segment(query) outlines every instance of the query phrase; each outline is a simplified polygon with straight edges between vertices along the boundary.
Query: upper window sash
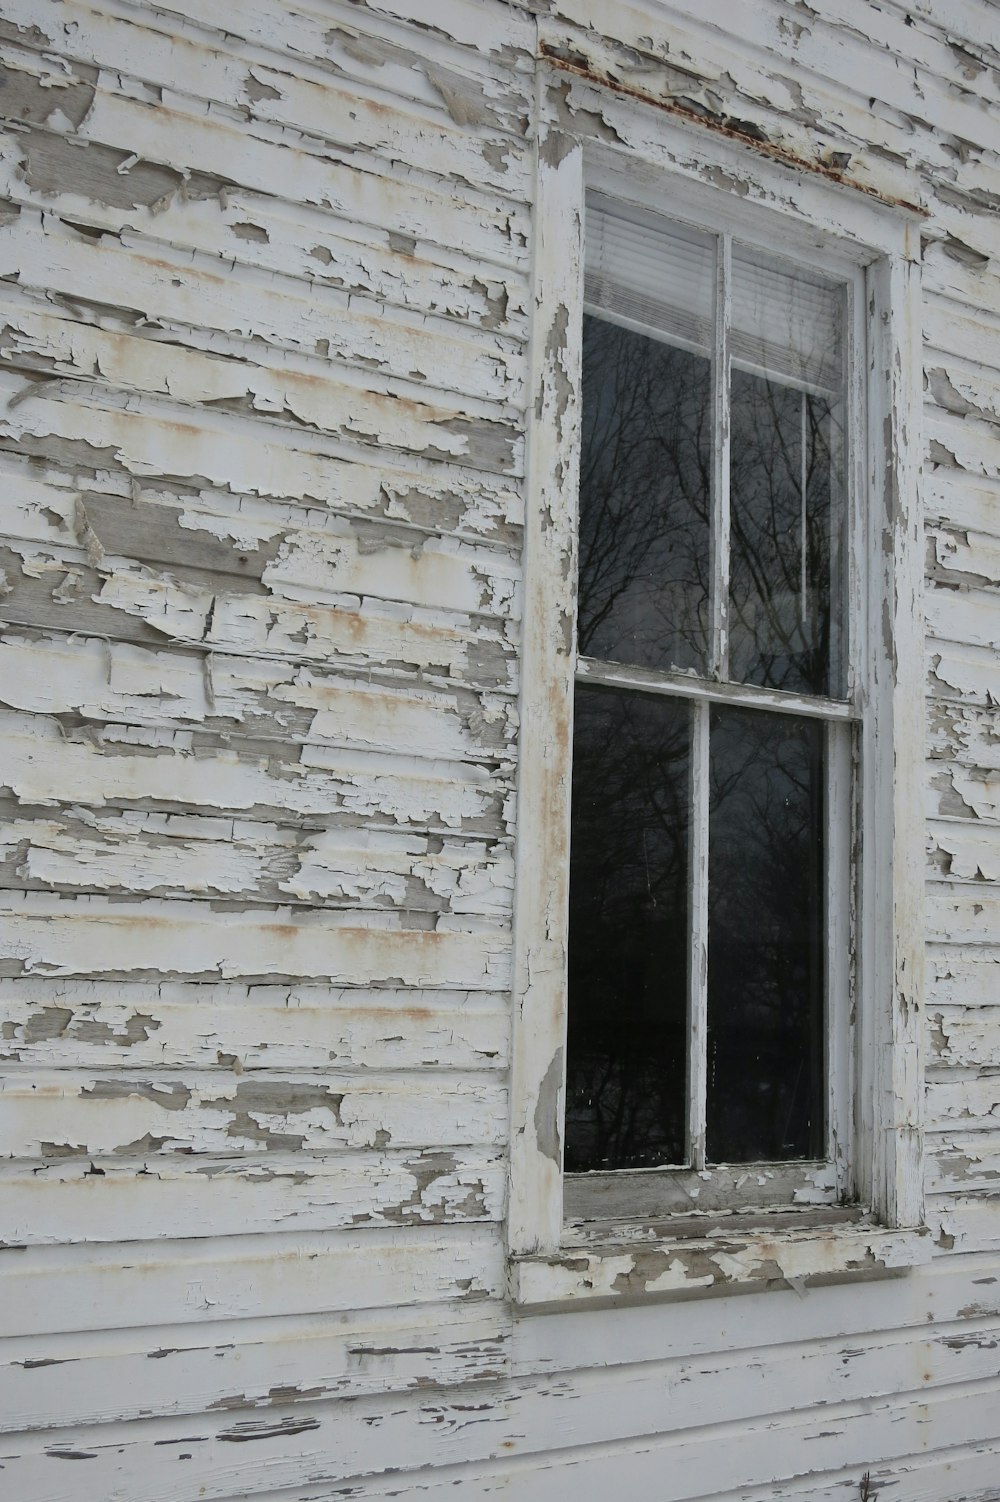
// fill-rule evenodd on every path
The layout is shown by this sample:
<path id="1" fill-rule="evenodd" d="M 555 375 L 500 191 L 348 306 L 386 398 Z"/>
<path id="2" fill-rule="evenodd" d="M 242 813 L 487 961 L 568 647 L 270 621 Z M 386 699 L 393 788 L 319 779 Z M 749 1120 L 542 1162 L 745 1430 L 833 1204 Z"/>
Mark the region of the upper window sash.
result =
<path id="1" fill-rule="evenodd" d="M 857 268 L 834 280 L 720 234 L 589 195 L 585 228 L 584 439 L 579 548 L 578 638 L 580 654 L 598 660 L 838 699 L 849 697 L 847 605 L 851 417 L 858 417 L 863 348 L 854 337 L 853 307 L 862 292 Z M 671 443 L 657 446 L 657 424 L 671 424 Z"/>

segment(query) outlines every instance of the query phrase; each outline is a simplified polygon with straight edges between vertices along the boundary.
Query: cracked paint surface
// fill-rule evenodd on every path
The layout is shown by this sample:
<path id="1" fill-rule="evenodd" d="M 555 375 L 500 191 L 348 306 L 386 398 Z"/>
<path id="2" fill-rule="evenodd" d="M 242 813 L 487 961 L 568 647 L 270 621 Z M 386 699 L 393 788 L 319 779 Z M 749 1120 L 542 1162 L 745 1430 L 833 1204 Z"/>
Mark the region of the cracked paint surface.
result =
<path id="1" fill-rule="evenodd" d="M 450 0 L 5 0 L 0 35 L 0 1169 L 4 1192 L 0 1398 L 6 1484 L 19 1497 L 334 1495 L 511 1495 L 771 1496 L 814 1502 L 870 1484 L 943 1502 L 995 1487 L 1000 1264 L 1000 899 L 999 242 L 1000 56 L 991 6 L 831 4 Z M 811 213 L 810 181 L 859 200 L 916 206 L 913 258 L 922 261 L 927 762 L 922 832 L 927 893 L 926 1156 L 928 1270 L 892 1274 L 913 1252 L 877 1226 L 665 1237 L 639 1225 L 610 1244 L 578 1226 L 551 1265 L 505 1260 L 510 1157 L 540 1158 L 558 1233 L 561 1037 L 536 1036 L 530 1061 L 512 1052 L 512 992 L 530 1014 L 562 983 L 558 915 L 568 711 L 554 702 L 548 741 L 524 766 L 541 658 L 572 653 L 576 323 L 570 246 L 579 235 L 579 193 L 543 223 L 535 204 L 597 147 L 624 162 L 652 150 L 663 118 L 690 132 L 681 171 L 739 204 L 754 203 L 757 158 L 785 173 L 782 207 Z M 542 547 L 562 556 L 552 616 L 533 616 L 524 579 Z M 515 895 L 543 918 L 524 976 L 514 974 Z M 510 1119 L 507 1084 L 530 1064 L 532 1109 Z M 546 826 L 555 863 L 516 864 Z M 526 441 L 540 413 L 556 437 L 541 457 Z"/>

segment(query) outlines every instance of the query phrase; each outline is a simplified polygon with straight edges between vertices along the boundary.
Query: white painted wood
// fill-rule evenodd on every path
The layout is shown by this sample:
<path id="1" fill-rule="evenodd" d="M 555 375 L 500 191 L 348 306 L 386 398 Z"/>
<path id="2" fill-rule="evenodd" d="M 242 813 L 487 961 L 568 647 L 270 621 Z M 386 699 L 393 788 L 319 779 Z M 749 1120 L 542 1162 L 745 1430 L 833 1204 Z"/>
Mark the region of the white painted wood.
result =
<path id="1" fill-rule="evenodd" d="M 879 560 L 869 574 L 868 684 L 874 711 L 863 732 L 862 755 L 866 769 L 862 805 L 863 829 L 876 832 L 865 840 L 861 860 L 861 912 L 869 917 L 861 941 L 860 1073 L 861 1135 L 868 1148 L 857 1157 L 861 1193 L 890 1224 L 917 1225 L 922 1219 L 921 1063 L 923 1048 L 923 904 L 917 875 L 919 830 L 912 813 L 919 803 L 921 765 L 916 750 L 924 741 L 922 682 L 922 523 L 917 485 L 920 433 L 915 397 L 919 379 L 919 276 L 910 249 L 893 259 L 876 262 L 868 272 L 869 324 L 868 433 L 872 510 L 868 534 L 869 557 Z M 883 750 L 890 737 L 892 757 Z"/>
<path id="2" fill-rule="evenodd" d="M 715 337 L 712 364 L 712 392 L 713 426 L 711 491 L 712 495 L 710 614 L 711 620 L 710 676 L 727 681 L 729 677 L 730 554 L 730 454 L 731 432 L 730 407 L 730 340 L 732 313 L 732 236 L 724 232 L 716 241 Z"/>
<path id="3" fill-rule="evenodd" d="M 299 1232 L 286 1236 L 277 1228 L 263 1236 L 190 1238 L 129 1243 L 127 1251 L 113 1243 L 29 1248 L 0 1260 L 0 1289 L 5 1309 L 6 1336 L 57 1336 L 78 1331 L 115 1330 L 152 1325 L 204 1326 L 216 1320 L 258 1318 L 274 1315 L 308 1315 L 449 1301 L 475 1303 L 502 1295 L 505 1263 L 496 1226 L 457 1226 Z"/>
<path id="4" fill-rule="evenodd" d="M 919 1502 L 993 1501 L 998 1479 L 996 1345 L 1000 1321 L 1000 1046 L 999 460 L 998 28 L 987 0 L 832 0 L 818 11 L 779 0 L 552 0 L 6 0 L 0 31 L 0 616 L 0 823 L 0 1040 L 11 1147 L 68 1151 L 0 1160 L 0 1396 L 5 1486 L 20 1502 L 410 1496 L 550 1501 L 648 1495 L 670 1502 L 844 1502 L 871 1472 L 871 1492 Z M 541 1215 L 556 1246 L 562 1210 L 529 1104 L 555 1053 L 565 786 L 537 718 L 571 673 L 572 615 L 522 616 L 522 571 L 572 525 L 576 433 L 571 390 L 581 141 L 593 185 L 684 220 L 712 190 L 717 225 L 839 275 L 871 263 L 878 336 L 910 362 L 872 403 L 869 468 L 892 448 L 902 485 L 868 545 L 896 652 L 894 673 L 874 686 L 893 738 L 913 749 L 874 792 L 882 960 L 907 970 L 859 1049 L 867 1070 L 860 1095 L 902 1127 L 872 1180 L 883 1210 L 916 1215 L 919 1119 L 905 1115 L 927 1050 L 926 1267 L 843 1284 L 810 1281 L 853 1230 L 730 1251 L 753 1291 L 737 1297 L 624 1297 L 520 1315 L 508 1301 L 504 1260 L 513 854 L 532 851 L 517 916 L 539 941 L 514 983 L 539 1030 L 514 1060 L 513 1149 L 534 1176 L 531 1196 L 513 1198 L 510 1241 L 528 1251 Z M 536 403 L 564 417 L 559 443 L 538 449 Z M 901 393 L 922 382 L 926 445 Z M 541 1137 L 551 1146 L 561 1080 L 556 1068 Z M 535 93 L 543 70 L 556 82 L 541 111 Z M 598 1257 L 597 1282 L 626 1271 Z M 926 1014 L 916 977 L 926 947 Z"/>
<path id="5" fill-rule="evenodd" d="M 476 1071 L 506 1068 L 509 1041 L 508 1010 L 503 992 L 405 990 L 392 987 L 337 989 L 325 983 L 283 984 L 94 981 L 44 977 L 0 979 L 3 1018 L 0 1057 L 8 1063 L 47 1069 L 84 1068 L 96 1071 L 150 1069 L 229 1069 L 242 1074 L 258 1071 L 347 1070 L 354 1074 L 429 1068 Z"/>
<path id="6" fill-rule="evenodd" d="M 854 866 L 841 839 L 831 840 L 831 942 L 859 935 L 857 969 L 831 962 L 828 971 L 839 989 L 830 999 L 830 1060 L 857 1073 L 857 1121 L 846 1127 L 852 1087 L 831 1076 L 830 1133 L 841 1168 L 841 1185 L 889 1227 L 920 1226 L 923 1187 L 921 1130 L 922 930 L 912 811 L 922 763 L 923 723 L 918 687 L 921 658 L 921 524 L 915 491 L 917 442 L 919 279 L 914 269 L 913 220 L 855 201 L 849 229 L 840 223 L 833 237 L 836 194 L 819 214 L 816 191 L 811 237 L 826 229 L 819 264 L 839 266 L 853 288 L 848 469 L 854 478 L 849 554 L 851 700 L 836 705 L 838 720 L 865 706 L 858 769 L 861 822 L 852 844 L 861 854 Z M 721 233 L 721 331 L 716 340 L 716 367 L 728 369 L 725 332 L 732 208 L 718 199 L 715 177 L 683 156 L 687 143 L 678 124 L 643 113 L 619 91 L 605 91 L 585 110 L 572 102 L 581 69 L 577 62 L 563 75 L 557 59 L 551 78 L 549 106 L 567 133 L 587 144 L 587 179 L 605 195 L 617 194 L 652 207 L 668 191 L 673 212 Z M 603 1231 L 608 1250 L 593 1262 L 573 1255 L 572 1238 L 556 1251 L 554 1218 L 558 1187 L 513 1155 L 511 1199 L 534 1209 L 533 1228 L 512 1238 L 512 1293 L 534 1305 L 580 1297 L 625 1297 L 647 1289 L 613 1248 L 643 1233 L 625 1216 Z M 723 595 L 727 596 L 728 417 L 717 377 L 714 413 L 724 432 L 712 470 L 717 541 L 712 567 L 713 668 L 721 673 L 726 663 Z M 802 231 L 802 203 L 791 213 L 780 172 L 745 155 L 738 163 L 742 181 L 752 182 L 759 207 L 736 232 L 795 241 Z M 526 608 L 554 616 L 574 563 L 571 516 L 569 530 L 544 530 L 545 566 L 525 576 Z M 693 848 L 692 1023 L 689 1076 L 700 1088 L 705 1078 L 699 1011 L 705 899 L 697 884 L 703 860 Z M 698 695 L 701 684 L 676 673 L 668 679 L 584 660 L 581 673 L 603 683 Z M 699 1283 L 680 1255 L 670 1275 L 672 1242 L 660 1226 L 651 1282 L 664 1292 Z M 537 1082 L 547 1048 L 523 1010 L 513 1020 L 515 1058 L 533 1049 Z M 541 1035 L 556 1047 L 566 1028 L 564 982 L 548 993 Z M 842 745 L 828 792 L 837 787 L 836 826 L 848 824 L 852 782 Z M 558 417 L 538 407 L 531 447 L 555 454 L 562 433 Z M 548 736 L 553 741 L 569 685 L 553 671 L 547 694 L 526 700 L 535 714 L 544 703 L 555 706 Z M 514 932 L 519 965 L 543 923 L 535 902 Z M 701 1103 L 689 1107 L 688 1135 L 693 1163 L 704 1166 Z M 701 1287 L 748 1276 L 737 1257 L 701 1277 Z M 538 809 L 538 824 L 555 813 L 564 821 L 570 757 L 566 741 L 561 799 Z M 515 1074 L 514 1109 L 522 1125 L 541 1091 L 519 1104 L 530 1072 Z M 573 1190 L 587 1214 L 599 1213 L 600 1190 L 582 1180 Z M 546 933 L 555 921 L 565 949 L 565 899 L 545 910 Z M 855 258 L 868 261 L 865 328 Z M 903 1236 L 897 1266 L 918 1255 L 920 1239 Z M 546 868 L 566 867 L 559 841 L 543 851 Z M 823 1266 L 828 1244 L 819 1231 L 808 1256 Z M 633 152 L 609 151 L 597 120 Z M 704 782 L 704 748 L 694 759 L 694 797 Z M 860 1269 L 863 1262 L 839 1251 L 838 1272 Z M 780 1237 L 768 1239 L 768 1255 L 781 1266 Z M 534 777 L 531 749 L 522 757 L 521 777 Z M 864 350 L 868 363 L 866 383 L 858 370 Z M 849 1018 L 851 983 L 858 1029 Z M 571 647 L 562 663 L 564 676 L 571 672 Z M 868 245 L 862 256 L 858 245 L 867 225 Z"/>
<path id="7" fill-rule="evenodd" d="M 576 667 L 578 675 L 600 683 L 632 688 L 710 703 L 765 707 L 778 712 L 832 721 L 853 719 L 857 717 L 856 709 L 846 700 L 804 695 L 785 690 L 772 690 L 735 682 L 717 682 L 690 674 L 653 671 L 581 656 Z"/>
<path id="8" fill-rule="evenodd" d="M 534 322 L 530 385 L 537 393 L 529 439 L 528 499 L 524 547 L 526 586 L 524 622 L 518 815 L 522 830 L 531 830 L 531 851 L 517 864 L 515 911 L 510 1151 L 511 1172 L 507 1235 L 514 1254 L 558 1247 L 562 1218 L 562 1108 L 565 1074 L 565 984 L 570 792 L 567 770 L 572 737 L 573 666 L 575 655 L 575 528 L 580 416 L 578 386 L 582 316 L 582 147 L 548 120 L 547 89 L 539 78 L 533 280 Z"/>
<path id="9" fill-rule="evenodd" d="M 259 1317 L 7 1339 L 0 1348 L 0 1420 L 6 1433 L 47 1427 L 56 1411 L 64 1424 L 90 1424 L 192 1413 L 267 1409 L 275 1404 L 326 1398 L 416 1393 L 431 1387 L 492 1385 L 509 1370 L 510 1326 L 498 1301 L 456 1301 L 342 1313 Z"/>
<path id="10" fill-rule="evenodd" d="M 5 1236 L 21 1245 L 125 1242 L 199 1234 L 209 1224 L 216 1235 L 235 1237 L 266 1233 L 277 1224 L 289 1232 L 499 1220 L 503 1210 L 506 1164 L 499 1150 L 465 1148 L 346 1152 L 341 1155 L 317 1154 L 295 1144 L 297 1122 L 284 1119 L 280 1125 L 293 1128 L 287 1149 L 241 1160 L 234 1156 L 179 1156 L 170 1149 L 178 1144 L 149 1135 L 148 1146 L 124 1157 L 89 1155 L 20 1163 L 16 1172 L 0 1170 L 0 1191 L 6 1207 Z M 431 1100 L 425 1119 L 441 1140 L 462 1135 L 443 1126 Z M 231 1155 L 240 1142 L 227 1139 L 223 1149 Z"/>
<path id="11" fill-rule="evenodd" d="M 688 1166 L 697 1173 L 704 1172 L 706 1160 L 708 1069 L 709 818 L 711 797 L 710 774 L 710 708 L 707 700 L 692 703 L 691 715 L 689 799 L 690 819 L 688 832 L 689 852 L 688 899 L 690 905 L 689 930 L 687 1024 L 689 1029 L 686 1084 L 688 1104 L 686 1144 Z"/>

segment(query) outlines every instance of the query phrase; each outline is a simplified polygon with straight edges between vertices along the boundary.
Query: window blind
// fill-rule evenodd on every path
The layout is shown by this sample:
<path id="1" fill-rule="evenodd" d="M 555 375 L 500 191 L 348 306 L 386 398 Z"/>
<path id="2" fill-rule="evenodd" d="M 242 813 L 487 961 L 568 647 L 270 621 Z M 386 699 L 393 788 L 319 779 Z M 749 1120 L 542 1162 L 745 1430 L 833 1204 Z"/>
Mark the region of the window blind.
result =
<path id="1" fill-rule="evenodd" d="M 843 374 L 842 329 L 844 325 L 844 288 L 798 272 L 792 274 L 773 265 L 764 256 L 734 245 L 732 278 L 731 355 L 734 362 L 778 380 L 786 379 L 832 393 L 840 390 Z"/>
<path id="2" fill-rule="evenodd" d="M 716 237 L 638 210 L 611 209 L 602 202 L 588 199 L 584 298 L 589 309 L 710 357 L 714 343 Z M 776 379 L 834 392 L 841 388 L 843 363 L 844 289 L 816 277 L 785 271 L 763 256 L 737 245 L 733 251 L 730 345 L 734 363 Z"/>
<path id="3" fill-rule="evenodd" d="M 588 200 L 585 275 L 585 301 L 594 309 L 710 356 L 713 346 L 715 262 L 715 238 L 653 216 L 627 215 Z"/>

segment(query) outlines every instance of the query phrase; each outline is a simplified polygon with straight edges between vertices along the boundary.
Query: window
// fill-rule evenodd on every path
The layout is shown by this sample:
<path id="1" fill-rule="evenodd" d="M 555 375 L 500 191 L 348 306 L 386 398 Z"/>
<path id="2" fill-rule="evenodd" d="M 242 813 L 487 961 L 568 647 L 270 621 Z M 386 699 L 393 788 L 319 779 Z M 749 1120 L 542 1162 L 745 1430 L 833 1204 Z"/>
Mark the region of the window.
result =
<path id="1" fill-rule="evenodd" d="M 851 744 L 860 715 L 850 655 L 861 633 L 848 619 L 848 451 L 849 386 L 860 365 L 850 333 L 860 274 L 839 282 L 775 258 L 729 237 L 591 198 L 586 209 L 570 887 L 565 1171 L 591 1175 L 567 1186 L 567 1200 L 583 1208 L 610 1188 L 592 1175 L 633 1170 L 633 1205 L 647 1210 L 732 1196 L 732 1173 L 704 1173 L 709 1164 L 785 1163 L 785 1173 L 768 1172 L 754 1201 L 788 1202 L 795 1191 L 813 1203 L 849 1197 L 843 1091 L 832 1090 L 831 1067 L 848 1037 L 849 848 L 852 813 Z M 667 1166 L 697 1173 L 652 1180 L 648 1170 Z"/>
<path id="2" fill-rule="evenodd" d="M 542 93 L 534 255 L 533 405 L 528 440 L 508 1248 L 512 1297 L 526 1305 L 876 1273 L 922 1260 L 921 967 L 922 568 L 916 462 L 919 451 L 919 278 L 913 215 L 822 182 L 630 99 L 614 98 L 615 142 L 587 126 L 610 118 L 607 92 L 574 79 L 572 119 Z"/>

